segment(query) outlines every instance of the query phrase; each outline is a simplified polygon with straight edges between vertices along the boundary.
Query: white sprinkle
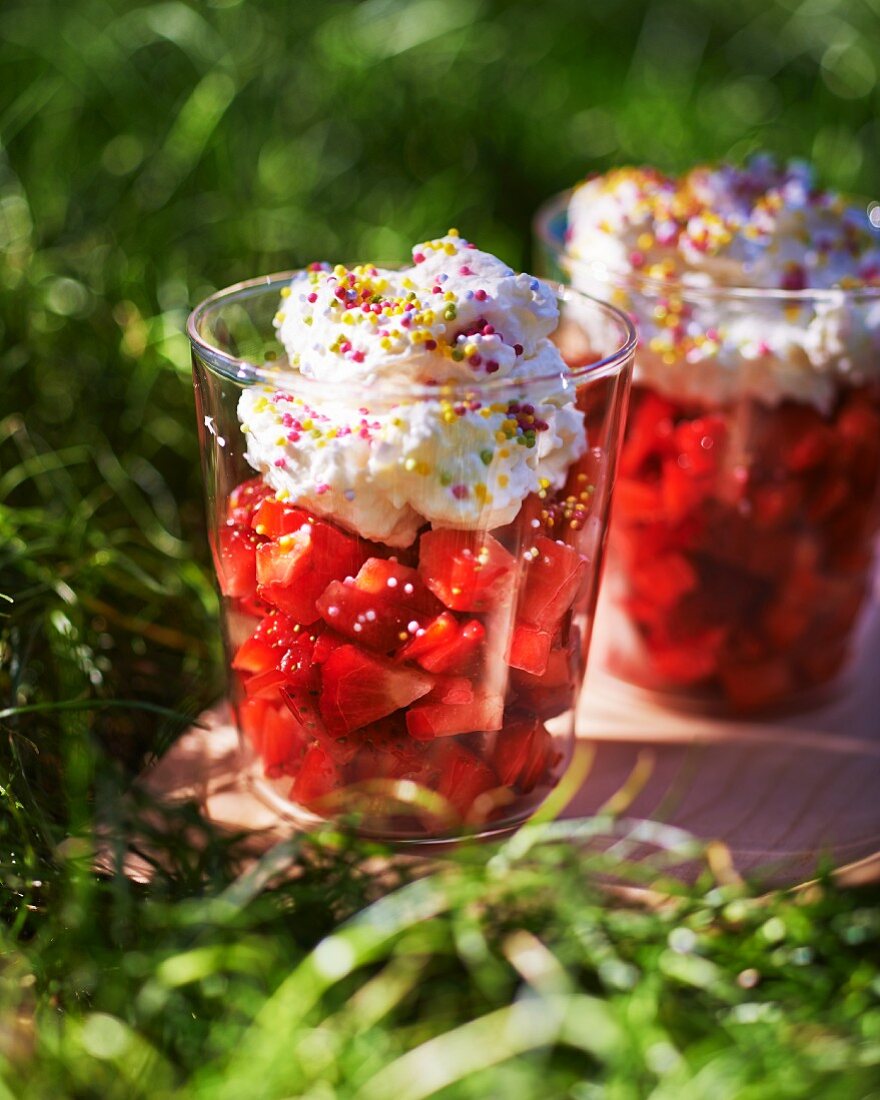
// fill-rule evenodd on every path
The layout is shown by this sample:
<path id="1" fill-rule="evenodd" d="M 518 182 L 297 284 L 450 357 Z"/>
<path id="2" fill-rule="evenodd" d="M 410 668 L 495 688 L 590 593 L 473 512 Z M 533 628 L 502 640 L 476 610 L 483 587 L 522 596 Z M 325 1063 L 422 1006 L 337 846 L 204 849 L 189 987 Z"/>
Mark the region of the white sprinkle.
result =
<path id="1" fill-rule="evenodd" d="M 387 579 L 387 586 L 390 588 L 394 588 L 398 585 L 398 579 L 392 576 Z"/>
<path id="2" fill-rule="evenodd" d="M 340 609 L 336 606 L 332 606 L 328 608 L 327 613 L 332 617 L 338 616 Z"/>
<path id="3" fill-rule="evenodd" d="M 371 622 L 375 621 L 377 616 L 375 610 L 369 609 L 365 614 L 366 621 Z"/>
<path id="4" fill-rule="evenodd" d="M 410 634 L 415 634 L 419 629 L 419 624 L 416 620 L 408 622 L 407 629 Z"/>
<path id="5" fill-rule="evenodd" d="M 414 589 L 412 583 L 408 582 L 404 586 L 404 590 L 405 594 L 410 595 L 413 593 Z"/>
<path id="6" fill-rule="evenodd" d="M 353 624 L 353 628 L 354 632 L 361 632 L 363 628 L 361 623 L 355 623 Z"/>

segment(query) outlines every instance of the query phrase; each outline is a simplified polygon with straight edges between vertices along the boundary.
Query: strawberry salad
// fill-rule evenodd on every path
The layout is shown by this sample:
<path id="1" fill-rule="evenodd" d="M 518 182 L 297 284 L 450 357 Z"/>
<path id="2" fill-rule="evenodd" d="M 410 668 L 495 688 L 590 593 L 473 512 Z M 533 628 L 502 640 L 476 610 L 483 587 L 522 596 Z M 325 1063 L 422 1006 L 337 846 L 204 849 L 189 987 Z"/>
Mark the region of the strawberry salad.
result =
<path id="1" fill-rule="evenodd" d="M 319 816 L 355 812 L 367 829 L 412 837 L 517 820 L 543 797 L 559 776 L 571 744 L 574 692 L 581 681 L 604 527 L 605 490 L 596 488 L 605 453 L 588 435 L 583 390 L 551 337 L 559 322 L 558 296 L 549 286 L 502 263 L 452 232 L 414 248 L 412 265 L 401 270 L 312 264 L 283 287 L 274 325 L 285 354 L 259 383 L 242 387 L 236 404 L 244 454 L 252 473 L 227 493 L 216 538 L 215 561 L 225 601 L 238 720 L 276 794 Z"/>
<path id="2" fill-rule="evenodd" d="M 616 495 L 612 540 L 614 569 L 607 588 L 610 669 L 630 683 L 748 711 L 795 701 L 837 677 L 849 652 L 854 624 L 869 595 L 880 489 L 880 236 L 865 207 L 816 187 L 808 167 L 757 157 L 745 167 L 700 167 L 675 180 L 653 169 L 622 168 L 588 180 L 572 191 L 558 254 L 576 286 L 608 294 L 632 315 L 640 331 L 632 400 Z"/>

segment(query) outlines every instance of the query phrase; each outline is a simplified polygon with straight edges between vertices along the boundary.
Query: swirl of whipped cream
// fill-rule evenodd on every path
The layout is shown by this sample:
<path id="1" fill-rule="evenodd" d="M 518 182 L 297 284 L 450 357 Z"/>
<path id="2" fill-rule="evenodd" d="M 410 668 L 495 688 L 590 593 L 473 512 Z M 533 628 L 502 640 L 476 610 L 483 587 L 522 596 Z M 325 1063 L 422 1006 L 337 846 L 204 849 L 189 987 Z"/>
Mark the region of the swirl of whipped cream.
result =
<path id="1" fill-rule="evenodd" d="M 865 210 L 848 203 L 836 193 L 815 188 L 810 167 L 796 161 L 782 167 L 763 155 L 744 166 L 696 167 L 678 180 L 650 168 L 621 168 L 584 182 L 574 190 L 569 204 L 565 251 L 574 260 L 573 281 L 583 289 L 597 291 L 596 274 L 604 271 L 619 288 L 614 300 L 637 315 L 641 340 L 635 378 L 680 399 L 720 402 L 746 394 L 772 404 L 789 397 L 828 408 L 842 379 L 858 382 L 880 375 L 880 294 L 872 295 L 871 288 L 880 288 L 880 234 L 873 228 Z M 699 297 L 700 288 L 824 292 L 790 299 L 743 295 Z"/>
<path id="2" fill-rule="evenodd" d="M 316 264 L 296 275 L 284 292 L 275 322 L 291 368 L 313 382 L 332 387 L 332 397 L 314 398 L 292 387 L 252 386 L 242 391 L 237 412 L 247 440 L 246 458 L 279 495 L 330 516 L 368 538 L 397 547 L 410 545 L 425 522 L 466 529 L 490 529 L 512 521 L 529 493 L 563 485 L 568 468 L 587 448 L 584 425 L 563 358 L 549 337 L 558 323 L 557 297 L 545 283 L 513 270 L 451 232 L 446 236 L 415 247 L 412 266 L 395 272 L 364 264 L 353 268 Z"/>

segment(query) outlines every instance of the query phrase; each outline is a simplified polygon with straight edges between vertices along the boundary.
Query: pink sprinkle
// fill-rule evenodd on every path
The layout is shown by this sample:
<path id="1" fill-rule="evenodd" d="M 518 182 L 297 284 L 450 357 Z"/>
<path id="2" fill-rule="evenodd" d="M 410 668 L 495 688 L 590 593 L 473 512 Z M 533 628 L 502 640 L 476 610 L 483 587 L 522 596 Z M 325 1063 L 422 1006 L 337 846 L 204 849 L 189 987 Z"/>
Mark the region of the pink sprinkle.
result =
<path id="1" fill-rule="evenodd" d="M 413 259 L 414 263 L 419 264 L 425 261 L 425 256 L 422 252 L 417 252 L 413 254 Z"/>
<path id="2" fill-rule="evenodd" d="M 468 487 L 462 484 L 452 485 L 451 492 L 455 499 L 460 500 L 467 498 L 469 494 Z"/>
<path id="3" fill-rule="evenodd" d="M 712 327 L 706 330 L 706 336 L 708 340 L 715 342 L 720 342 L 720 335 L 717 328 Z"/>
<path id="4" fill-rule="evenodd" d="M 330 485 L 326 483 L 322 483 L 317 485 L 315 491 L 317 495 L 322 495 L 330 491 Z"/>
<path id="5" fill-rule="evenodd" d="M 468 360 L 469 364 L 474 367 L 479 367 L 482 363 L 482 358 L 479 354 L 475 354 L 470 356 Z"/>
<path id="6" fill-rule="evenodd" d="M 806 275 L 803 268 L 799 265 L 793 265 L 785 274 L 781 282 L 781 289 L 789 291 L 800 291 L 806 288 Z"/>
<path id="7" fill-rule="evenodd" d="M 334 292 L 334 294 L 337 299 L 344 300 L 346 297 L 346 290 L 342 287 L 338 287 Z"/>
<path id="8" fill-rule="evenodd" d="M 633 250 L 630 254 L 629 259 L 631 266 L 637 269 L 643 267 L 645 262 L 645 256 L 641 251 Z"/>
<path id="9" fill-rule="evenodd" d="M 278 468 L 282 468 L 286 466 L 286 461 L 283 457 L 274 460 L 273 465 Z"/>
<path id="10" fill-rule="evenodd" d="M 287 437 L 288 441 L 295 443 L 299 441 L 300 437 L 299 432 L 294 430 L 288 433 Z"/>
<path id="11" fill-rule="evenodd" d="M 358 350 L 353 352 L 351 357 L 353 361 L 359 363 L 363 363 L 365 358 L 365 354 L 362 350 Z"/>
<path id="12" fill-rule="evenodd" d="M 473 275 L 472 270 L 466 265 L 462 265 L 459 270 L 459 274 L 463 276 L 468 276 Z"/>
<path id="13" fill-rule="evenodd" d="M 762 340 L 758 343 L 757 348 L 758 354 L 761 356 L 765 356 L 770 354 L 771 350 L 770 346 L 767 342 Z"/>
<path id="14" fill-rule="evenodd" d="M 435 294 L 442 293 L 442 287 L 438 285 L 436 285 L 432 287 L 432 293 Z"/>
<path id="15" fill-rule="evenodd" d="M 438 346 L 436 340 L 430 339 L 426 340 L 424 345 L 426 350 L 431 351 L 436 350 L 437 346 Z"/>
<path id="16" fill-rule="evenodd" d="M 358 413 L 363 416 L 364 415 L 368 415 L 369 411 L 369 409 L 365 407 L 362 407 L 358 409 Z"/>
<path id="17" fill-rule="evenodd" d="M 486 365 L 486 369 L 487 373 L 496 373 L 499 369 L 499 363 L 494 360 L 489 360 Z"/>
<path id="18" fill-rule="evenodd" d="M 486 324 L 482 330 L 482 335 L 486 336 L 490 336 L 495 334 L 495 328 L 490 324 Z"/>
<path id="19" fill-rule="evenodd" d="M 483 301 L 487 300 L 488 296 L 485 290 L 481 288 L 481 289 L 476 290 L 474 295 L 475 299 L 479 301 Z"/>
<path id="20" fill-rule="evenodd" d="M 317 293 L 313 292 L 308 295 L 307 299 L 309 303 L 315 303 L 318 297 Z"/>
<path id="21" fill-rule="evenodd" d="M 524 350 L 522 345 L 517 343 L 512 346 L 516 356 L 521 356 Z"/>

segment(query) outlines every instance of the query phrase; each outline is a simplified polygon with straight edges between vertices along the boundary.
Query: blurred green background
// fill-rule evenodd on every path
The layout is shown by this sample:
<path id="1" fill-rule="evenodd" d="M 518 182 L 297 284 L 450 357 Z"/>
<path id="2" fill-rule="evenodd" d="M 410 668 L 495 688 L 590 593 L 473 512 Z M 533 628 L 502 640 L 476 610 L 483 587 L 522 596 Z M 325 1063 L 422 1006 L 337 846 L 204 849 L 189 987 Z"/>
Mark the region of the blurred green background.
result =
<path id="1" fill-rule="evenodd" d="M 209 574 L 184 322 L 189 308 L 215 287 L 316 259 L 402 259 L 409 245 L 453 226 L 518 267 L 530 263 L 530 218 L 540 201 L 591 171 L 622 162 L 653 162 L 668 170 L 763 149 L 814 160 L 823 181 L 870 197 L 880 177 L 880 0 L 552 0 L 284 0 L 140 3 L 123 0 L 6 0 L 0 7 L 0 914 L 0 1096 L 348 1096 L 386 1065 L 398 1067 L 364 1095 L 423 1096 L 405 1052 L 438 1038 L 432 1057 L 459 1083 L 443 1095 L 577 1098 L 876 1097 L 880 1044 L 880 910 L 877 895 L 827 891 L 763 902 L 709 874 L 661 913 L 608 906 L 589 876 L 608 867 L 563 844 L 469 855 L 433 886 L 442 896 L 428 916 L 406 895 L 348 933 L 353 973 L 322 970 L 313 945 L 377 892 L 359 868 L 364 851 L 336 841 L 285 853 L 305 868 L 299 880 L 278 883 L 279 860 L 238 881 L 236 838 L 218 837 L 186 807 L 164 828 L 119 797 L 145 759 L 164 748 L 221 689 L 216 603 Z M 121 853 L 135 833 L 163 853 L 151 888 L 91 873 L 96 822 Z M 522 997 L 535 1013 L 520 1020 L 521 1057 L 492 1070 Z M 522 1036 L 548 1018 L 559 1028 L 535 1032 L 534 1051 Z M 561 996 L 568 1007 L 584 1025 L 563 1025 Z M 378 944 L 363 930 L 391 929 Z"/>

